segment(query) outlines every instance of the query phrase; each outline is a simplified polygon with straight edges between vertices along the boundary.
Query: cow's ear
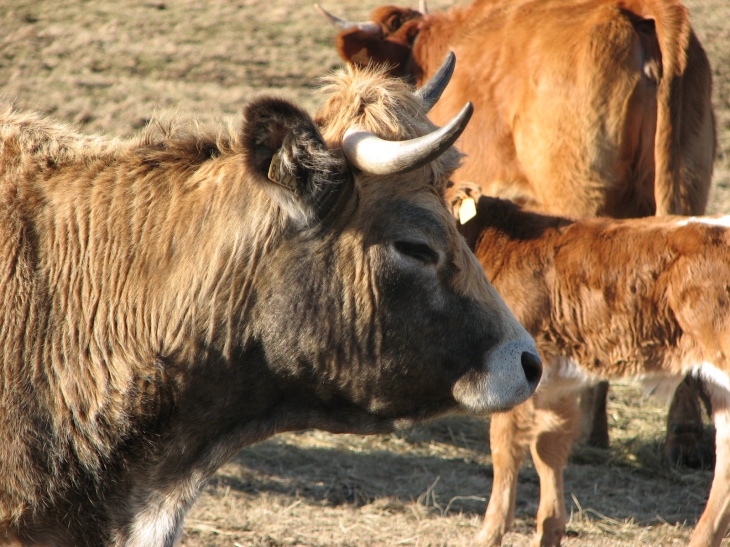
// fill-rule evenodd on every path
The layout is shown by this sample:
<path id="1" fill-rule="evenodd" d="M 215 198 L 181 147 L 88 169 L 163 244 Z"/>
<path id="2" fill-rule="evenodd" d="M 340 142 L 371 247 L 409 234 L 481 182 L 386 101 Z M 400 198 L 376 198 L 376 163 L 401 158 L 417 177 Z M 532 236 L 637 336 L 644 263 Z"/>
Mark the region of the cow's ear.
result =
<path id="1" fill-rule="evenodd" d="M 247 171 L 260 182 L 291 216 L 308 221 L 326 216 L 332 204 L 331 194 L 337 193 L 348 180 L 349 173 L 346 161 L 340 152 L 328 149 L 312 118 L 305 112 L 288 101 L 272 98 L 260 98 L 245 107 L 242 135 Z"/>
<path id="2" fill-rule="evenodd" d="M 391 75 L 399 77 L 410 76 L 405 73 L 412 47 L 406 42 L 401 40 L 386 38 L 358 29 L 341 32 L 337 37 L 336 46 L 341 57 L 349 63 L 362 67 L 372 64 L 380 64 L 389 66 Z"/>
<path id="3" fill-rule="evenodd" d="M 336 39 L 336 46 L 340 55 L 346 62 L 364 67 L 371 63 L 374 55 L 379 57 L 379 53 L 383 39 L 368 32 L 357 29 L 352 29 L 339 34 Z"/>
<path id="4" fill-rule="evenodd" d="M 459 220 L 460 224 L 464 224 L 476 215 L 476 205 L 479 201 L 482 195 L 482 189 L 478 184 L 471 182 L 460 182 L 447 189 L 447 200 L 454 217 Z"/>

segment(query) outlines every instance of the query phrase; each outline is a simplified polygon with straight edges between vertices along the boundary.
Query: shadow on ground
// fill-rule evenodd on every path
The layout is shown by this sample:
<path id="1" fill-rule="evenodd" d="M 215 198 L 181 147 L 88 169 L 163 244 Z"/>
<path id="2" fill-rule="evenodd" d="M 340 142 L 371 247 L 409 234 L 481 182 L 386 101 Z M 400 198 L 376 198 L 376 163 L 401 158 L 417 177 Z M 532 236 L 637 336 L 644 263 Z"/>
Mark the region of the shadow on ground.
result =
<path id="1" fill-rule="evenodd" d="M 491 489 L 493 472 L 485 435 L 481 442 L 476 433 L 487 429 L 472 419 L 451 418 L 394 435 L 365 438 L 373 441 L 367 446 L 347 443 L 349 439 L 320 432 L 306 432 L 281 435 L 242 451 L 215 476 L 209 487 L 214 490 L 228 489 L 250 495 L 270 494 L 287 496 L 323 506 L 353 505 L 357 507 L 384 500 L 397 505 L 414 502 L 437 509 L 444 515 L 452 512 L 482 516 Z M 663 463 L 661 441 L 635 439 L 615 444 L 608 450 L 577 447 L 565 472 L 565 494 L 569 512 L 587 511 L 600 517 L 619 521 L 633 518 L 636 524 L 651 525 L 658 523 L 694 524 L 702 511 L 712 476 L 712 472 L 670 468 Z M 518 479 L 517 517 L 534 518 L 539 498 L 539 479 L 528 457 Z M 352 436 L 354 442 L 364 438 Z"/>

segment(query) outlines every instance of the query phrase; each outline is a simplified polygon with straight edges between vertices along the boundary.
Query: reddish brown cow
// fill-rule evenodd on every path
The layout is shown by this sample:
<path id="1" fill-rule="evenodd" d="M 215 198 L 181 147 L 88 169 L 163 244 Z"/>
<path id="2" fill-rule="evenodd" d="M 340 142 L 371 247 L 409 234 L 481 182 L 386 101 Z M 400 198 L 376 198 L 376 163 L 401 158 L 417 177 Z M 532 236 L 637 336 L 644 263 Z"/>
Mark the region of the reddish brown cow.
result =
<path id="1" fill-rule="evenodd" d="M 711 102 L 711 71 L 706 55 L 690 26 L 688 11 L 678 0 L 482 0 L 441 13 L 427 14 L 387 5 L 373 11 L 370 24 L 344 30 L 337 36 L 337 48 L 344 59 L 355 64 L 390 63 L 391 73 L 420 83 L 435 73 L 447 51 L 453 50 L 460 62 L 448 90 L 429 116 L 437 125 L 446 122 L 469 98 L 476 106 L 474 119 L 460 139 L 460 147 L 469 157 L 455 176 L 455 181 L 479 181 L 485 194 L 509 198 L 541 211 L 578 217 L 597 216 L 632 217 L 682 212 L 694 215 L 705 210 L 716 142 Z"/>
<path id="2" fill-rule="evenodd" d="M 494 470 L 494 483 L 479 544 L 497 547 L 513 521 L 518 472 L 529 446 L 540 480 L 540 500 L 537 518 L 537 546 L 557 546 L 564 534 L 566 519 L 562 473 L 577 427 L 577 391 L 586 380 L 633 377 L 674 388 L 687 373 L 702 379 L 712 403 L 717 452 L 715 474 L 707 505 L 692 536 L 691 547 L 719 546 L 730 522 L 730 344 L 730 218 L 667 217 L 625 220 L 599 219 L 576 221 L 531 213 L 506 200 L 483 197 L 478 201 L 478 214 L 461 229 L 492 282 L 518 318 L 533 335 L 544 362 L 544 376 L 533 398 L 511 411 L 492 417 L 490 436 Z"/>
<path id="3" fill-rule="evenodd" d="M 510 199 L 538 211 L 578 218 L 600 215 L 623 218 L 672 213 L 690 215 L 705 213 L 715 148 L 714 121 L 711 104 L 711 71 L 705 52 L 691 28 L 687 9 L 677 0 L 482 0 L 441 13 L 430 13 L 392 6 L 376 8 L 367 24 L 350 24 L 337 37 L 337 48 L 344 59 L 354 64 L 389 63 L 392 74 L 420 82 L 434 73 L 447 50 L 453 50 L 461 61 L 449 88 L 430 116 L 436 124 L 444 123 L 469 98 L 476 106 L 474 119 L 459 141 L 469 158 L 455 176 L 455 181 L 479 181 L 483 193 Z M 594 425 L 594 443 L 608 444 L 605 411 Z M 696 454 L 681 447 L 674 447 L 688 464 Z M 597 408 L 606 404 L 605 395 L 596 398 Z"/>
<path id="4" fill-rule="evenodd" d="M 445 183 L 462 156 L 451 145 L 469 118 L 469 108 L 439 131 L 424 116 L 432 95 L 411 93 L 410 86 L 381 74 L 351 70 L 335 78 L 317 123 L 293 104 L 265 97 L 245 107 L 245 121 L 239 129 L 180 129 L 124 141 L 85 136 L 36 114 L 0 109 L 0 545 L 45 546 L 173 547 L 181 531 L 185 516 L 211 474 L 240 448 L 281 431 L 315 427 L 335 432 L 375 433 L 460 408 L 479 413 L 508 408 L 530 397 L 542 370 L 531 338 L 514 318 L 459 235 L 444 202 Z"/>

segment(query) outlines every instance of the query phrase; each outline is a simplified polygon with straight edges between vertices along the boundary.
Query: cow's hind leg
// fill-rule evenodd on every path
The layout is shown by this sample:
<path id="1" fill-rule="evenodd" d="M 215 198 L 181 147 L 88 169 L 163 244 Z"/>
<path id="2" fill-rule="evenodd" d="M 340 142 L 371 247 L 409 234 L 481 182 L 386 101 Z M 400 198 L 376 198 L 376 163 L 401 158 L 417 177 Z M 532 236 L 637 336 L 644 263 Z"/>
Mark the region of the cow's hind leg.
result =
<path id="1" fill-rule="evenodd" d="M 477 544 L 486 547 L 500 546 L 504 535 L 509 530 L 514 518 L 518 474 L 531 440 L 533 421 L 533 398 L 507 412 L 495 414 L 491 417 L 490 434 L 490 442 L 493 465 L 493 485 L 483 526 L 477 537 Z"/>
<path id="2" fill-rule="evenodd" d="M 609 386 L 609 381 L 600 381 L 593 385 L 586 386 L 581 390 L 580 401 L 580 431 L 581 439 L 585 441 L 587 445 L 599 448 L 609 448 L 609 442 L 608 422 L 606 406 Z"/>
<path id="3" fill-rule="evenodd" d="M 689 543 L 689 547 L 715 547 L 719 546 L 730 523 L 730 392 L 720 387 L 708 383 L 706 386 L 710 396 L 716 433 L 716 452 L 715 471 L 708 502 Z"/>
<path id="4" fill-rule="evenodd" d="M 537 517 L 537 527 L 535 545 L 542 547 L 559 546 L 564 533 L 567 519 L 565 505 L 563 485 L 563 472 L 573 442 L 578 433 L 578 417 L 577 396 L 570 394 L 545 406 L 536 405 L 534 419 L 536 431 L 530 447 L 534 463 L 540 479 L 540 499 Z"/>
<path id="5" fill-rule="evenodd" d="M 704 403 L 709 415 L 712 416 L 711 405 L 708 397 L 705 393 L 701 379 L 688 374 L 675 391 L 668 415 L 667 424 L 667 433 L 664 451 L 665 456 L 669 463 L 675 465 L 684 465 L 691 468 L 709 468 L 712 464 L 714 457 L 711 447 L 705 446 L 704 441 L 704 430 L 701 401 Z"/>

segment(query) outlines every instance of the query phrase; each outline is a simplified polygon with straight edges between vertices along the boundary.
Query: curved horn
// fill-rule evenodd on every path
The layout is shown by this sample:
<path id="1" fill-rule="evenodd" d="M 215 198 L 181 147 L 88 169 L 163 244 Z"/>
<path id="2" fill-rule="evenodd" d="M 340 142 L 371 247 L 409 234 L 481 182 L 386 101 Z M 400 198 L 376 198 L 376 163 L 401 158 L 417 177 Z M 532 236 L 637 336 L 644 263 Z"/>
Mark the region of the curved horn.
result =
<path id="1" fill-rule="evenodd" d="M 456 59 L 454 53 L 449 51 L 442 65 L 433 77 L 415 92 L 422 98 L 424 109 L 428 112 L 438 101 L 449 82 L 454 71 Z"/>
<path id="2" fill-rule="evenodd" d="M 473 112 L 473 106 L 470 101 L 454 118 L 441 128 L 421 137 L 399 142 L 385 140 L 367 131 L 352 127 L 347 130 L 343 138 L 343 151 L 348 161 L 363 172 L 376 175 L 389 175 L 405 173 L 416 169 L 437 158 L 456 141 L 465 128 Z"/>
<path id="3" fill-rule="evenodd" d="M 426 1 L 427 0 L 419 0 L 419 8 L 418 10 L 421 14 L 426 15 L 429 13 L 428 8 Z"/>
<path id="4" fill-rule="evenodd" d="M 314 4 L 314 7 L 326 18 L 334 25 L 343 30 L 348 30 L 356 28 L 372 34 L 382 34 L 382 29 L 380 25 L 372 21 L 362 22 L 352 22 L 338 17 L 332 14 L 323 8 L 318 4 Z"/>

